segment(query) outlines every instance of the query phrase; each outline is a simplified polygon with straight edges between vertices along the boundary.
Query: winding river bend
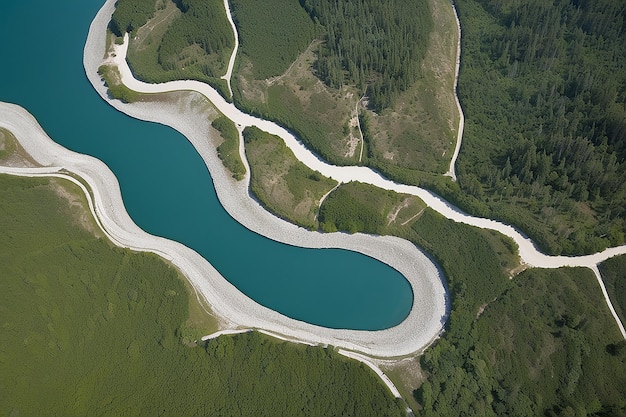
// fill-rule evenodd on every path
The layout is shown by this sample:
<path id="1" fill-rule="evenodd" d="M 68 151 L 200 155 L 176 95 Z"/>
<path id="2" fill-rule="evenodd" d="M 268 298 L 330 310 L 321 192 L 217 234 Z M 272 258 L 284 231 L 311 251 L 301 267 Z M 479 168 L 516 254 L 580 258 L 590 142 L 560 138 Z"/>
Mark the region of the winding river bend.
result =
<path id="1" fill-rule="evenodd" d="M 76 172 L 85 179 L 95 193 L 94 209 L 104 226 L 120 244 L 161 254 L 185 271 L 196 288 L 209 299 L 214 308 L 224 319 L 224 327 L 248 326 L 269 329 L 287 336 L 316 343 L 327 343 L 377 356 L 397 356 L 412 353 L 424 347 L 441 331 L 446 313 L 446 299 L 440 275 L 432 263 L 412 245 L 398 239 L 335 234 L 324 236 L 299 229 L 274 218 L 249 199 L 245 186 L 233 184 L 219 168 L 220 164 L 206 138 L 208 127 L 199 122 L 199 113 L 180 112 L 176 105 L 147 104 L 127 106 L 112 102 L 115 107 L 136 117 L 168 124 L 183 132 L 199 153 L 194 169 L 200 169 L 207 181 L 206 163 L 209 167 L 222 204 L 246 227 L 285 242 L 313 247 L 341 247 L 359 250 L 393 265 L 410 280 L 414 295 L 408 317 L 395 327 L 375 332 L 333 330 L 289 319 L 251 301 L 226 282 L 209 263 L 194 251 L 173 242 L 147 235 L 126 215 L 124 205 L 132 207 L 133 199 L 141 199 L 141 193 L 134 194 L 153 179 L 157 195 L 164 188 L 186 186 L 185 181 L 175 182 L 167 174 L 177 166 L 176 162 L 161 156 L 159 168 L 138 172 L 136 166 L 124 167 L 115 162 L 116 153 L 130 152 L 137 162 L 146 157 L 145 150 L 155 146 L 169 157 L 168 148 L 155 141 L 161 127 L 149 126 L 137 149 L 114 138 L 126 129 L 133 130 L 129 121 L 113 118 L 111 108 L 90 104 L 82 108 L 58 99 L 40 105 L 35 98 L 24 104 L 33 111 L 49 133 L 57 140 L 72 137 L 67 146 L 76 149 L 82 148 L 80 135 L 91 134 L 83 125 L 90 124 L 111 135 L 110 147 L 104 147 L 100 156 L 118 173 L 130 170 L 129 177 L 145 175 L 149 179 L 134 188 L 125 188 L 123 203 L 117 182 L 105 166 L 55 147 L 30 116 L 12 107 L 4 107 L 2 117 L 17 121 L 5 127 L 20 131 L 18 138 L 32 141 L 29 151 L 38 154 L 51 173 L 63 168 Z M 455 220 L 498 230 L 512 237 L 519 243 L 522 259 L 531 266 L 557 267 L 563 265 L 582 265 L 594 268 L 598 262 L 614 254 L 626 252 L 626 247 L 611 249 L 599 254 L 581 258 L 547 257 L 537 251 L 532 243 L 512 228 L 486 219 L 478 219 L 460 213 L 445 202 L 424 190 L 393 183 L 364 168 L 339 168 L 322 163 L 287 132 L 272 123 L 241 114 L 205 84 L 184 82 L 159 85 L 144 85 L 133 80 L 124 62 L 120 60 L 126 83 L 134 89 L 151 92 L 196 90 L 207 96 L 219 109 L 242 125 L 254 124 L 269 132 L 279 134 L 303 162 L 325 174 L 341 181 L 357 180 L 397 191 L 418 195 L 434 209 Z M 18 51 L 29 43 L 43 42 L 49 53 L 30 62 L 24 75 L 35 80 L 32 93 L 64 95 L 63 88 L 83 89 L 88 87 L 73 61 L 69 58 L 68 69 L 59 75 L 69 78 L 61 89 L 42 76 L 46 64 L 67 58 L 57 50 L 66 46 L 67 33 L 43 40 L 35 36 L 31 40 L 26 33 L 25 43 L 17 46 Z M 85 69 L 96 90 L 107 97 L 96 71 L 104 51 L 103 36 L 114 2 L 109 0 L 101 10 L 92 26 L 85 51 Z M 44 25 L 55 12 L 53 5 L 42 4 L 37 15 Z M 13 10 L 0 16 L 7 33 L 20 33 L 19 28 L 11 25 L 6 16 L 14 17 Z M 79 133 L 73 133 L 58 126 L 68 121 L 68 108 Z M 94 5 L 76 2 L 76 9 L 92 17 Z M 31 16 L 31 6 L 11 5 L 1 7 L 20 8 L 24 16 Z M 10 79 L 21 75 L 14 71 L 5 80 L 2 91 L 11 90 Z M 175 134 L 172 141 L 185 143 L 189 152 L 196 152 L 181 138 Z M 21 102 L 18 94 L 8 94 L 9 99 Z M 164 223 L 167 217 L 156 216 L 152 221 Z M 397 259 L 411 259 L 405 264 L 397 264 Z M 311 270 L 320 272 L 318 264 Z M 244 260 L 247 254 L 238 253 Z"/>
<path id="2" fill-rule="evenodd" d="M 201 93 L 217 106 L 218 110 L 242 127 L 255 126 L 267 132 L 281 137 L 299 160 L 305 163 L 308 167 L 340 182 L 358 181 L 401 193 L 411 194 L 419 197 L 430 207 L 446 217 L 455 221 L 482 228 L 495 230 L 510 237 L 518 244 L 521 261 L 532 267 L 549 268 L 557 268 L 567 266 L 575 266 L 588 267 L 594 271 L 609 307 L 623 335 L 626 339 L 626 332 L 612 305 L 598 271 L 597 264 L 613 256 L 626 253 L 626 245 L 607 249 L 599 253 L 585 256 L 572 257 L 564 256 L 549 256 L 541 253 L 533 242 L 512 226 L 488 219 L 467 215 L 434 194 L 418 187 L 395 183 L 366 167 L 339 167 L 328 164 L 317 157 L 311 152 L 291 133 L 275 123 L 252 116 L 242 112 L 232 104 L 227 102 L 213 89 L 208 85 L 193 81 L 177 81 L 160 84 L 147 84 L 135 79 L 126 62 L 125 58 L 128 45 L 128 36 L 126 36 L 124 44 L 116 48 L 116 53 L 113 61 L 120 70 L 123 83 L 135 91 L 147 93 L 155 93 L 180 90 L 193 90 Z M 460 144 L 463 121 L 462 113 L 455 155 L 450 163 L 454 164 Z M 460 53 L 457 53 L 456 71 L 458 75 Z M 448 175 L 455 177 L 453 165 L 451 165 Z M 226 76 L 228 80 L 232 71 L 230 65 Z M 225 3 L 228 16 L 231 21 L 228 3 Z M 460 105 L 457 97 L 457 105 L 461 113 Z M 457 15 L 457 28 L 460 29 Z"/>

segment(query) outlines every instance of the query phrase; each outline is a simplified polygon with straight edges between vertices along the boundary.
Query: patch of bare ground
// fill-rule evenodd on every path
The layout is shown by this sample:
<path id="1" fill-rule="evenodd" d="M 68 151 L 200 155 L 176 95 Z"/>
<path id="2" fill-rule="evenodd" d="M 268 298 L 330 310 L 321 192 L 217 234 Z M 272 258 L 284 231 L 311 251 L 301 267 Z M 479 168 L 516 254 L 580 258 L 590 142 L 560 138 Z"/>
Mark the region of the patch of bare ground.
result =
<path id="1" fill-rule="evenodd" d="M 507 272 L 510 279 L 512 279 L 519 274 L 528 268 L 529 266 L 523 263 L 520 263 L 520 264 L 512 268 L 507 269 L 506 272 Z"/>
<path id="2" fill-rule="evenodd" d="M 402 226 L 406 226 L 410 222 L 415 220 L 424 212 L 425 206 L 424 202 L 420 199 L 413 196 L 409 196 L 393 207 L 391 209 L 387 215 L 387 226 L 394 224 Z"/>
<path id="3" fill-rule="evenodd" d="M 143 26 L 135 31 L 135 35 L 132 40 L 131 44 L 135 52 L 141 52 L 147 48 L 155 42 L 159 42 L 164 32 L 173 20 L 182 15 L 182 13 L 173 1 L 162 1 L 160 7 L 158 7 L 152 19 L 151 19 Z"/>
<path id="4" fill-rule="evenodd" d="M 421 67 L 422 77 L 409 89 L 400 96 L 393 108 L 385 110 L 380 114 L 369 111 L 373 151 L 375 156 L 386 160 L 396 166 L 427 172 L 446 173 L 455 146 L 459 117 L 454 97 L 454 81 L 458 33 L 453 11 L 448 0 L 431 0 L 429 4 L 435 28 L 431 33 L 427 52 Z"/>
<path id="5" fill-rule="evenodd" d="M 0 128 L 0 165 L 11 167 L 34 167 L 39 165 L 34 161 L 22 147 L 19 142 L 12 133 L 5 129 Z"/>
<path id="6" fill-rule="evenodd" d="M 414 397 L 413 392 L 421 386 L 423 382 L 427 380 L 427 376 L 421 369 L 419 356 L 414 356 L 395 361 L 384 362 L 380 367 L 389 377 L 397 388 L 410 408 L 415 411 L 420 410 L 421 406 L 417 402 Z"/>
<path id="7" fill-rule="evenodd" d="M 50 178 L 50 188 L 59 196 L 61 200 L 68 204 L 63 209 L 68 211 L 73 222 L 79 227 L 89 232 L 97 238 L 100 238 L 104 236 L 103 232 L 96 222 L 88 207 L 88 203 L 84 194 L 75 184 L 55 178 Z"/>

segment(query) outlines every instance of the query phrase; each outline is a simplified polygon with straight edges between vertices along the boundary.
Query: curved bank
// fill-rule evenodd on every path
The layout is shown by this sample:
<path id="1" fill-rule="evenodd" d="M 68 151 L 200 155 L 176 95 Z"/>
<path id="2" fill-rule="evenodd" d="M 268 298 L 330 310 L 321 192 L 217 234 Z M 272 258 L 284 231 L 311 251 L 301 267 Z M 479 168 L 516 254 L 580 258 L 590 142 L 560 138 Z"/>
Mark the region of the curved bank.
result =
<path id="1" fill-rule="evenodd" d="M 270 133 L 280 136 L 294 153 L 298 159 L 314 170 L 344 183 L 355 180 L 393 191 L 410 194 L 420 197 L 430 207 L 446 217 L 455 221 L 482 228 L 495 230 L 512 238 L 518 246 L 521 260 L 529 266 L 545 268 L 556 268 L 566 266 L 581 266 L 593 269 L 601 262 L 613 256 L 626 253 L 626 245 L 607 249 L 599 253 L 580 257 L 548 256 L 540 252 L 531 240 L 513 227 L 493 220 L 469 216 L 432 193 L 418 187 L 394 183 L 366 167 L 340 167 L 327 164 L 312 153 L 295 137 L 285 129 L 272 122 L 254 117 L 242 112 L 232 104 L 226 102 L 211 86 L 195 81 L 176 81 L 160 84 L 147 84 L 139 81 L 134 78 L 125 60 L 125 56 L 128 43 L 126 40 L 123 45 L 116 47 L 117 54 L 111 60 L 119 67 L 123 83 L 133 90 L 146 93 L 156 93 L 181 90 L 191 90 L 199 92 L 205 96 L 224 114 L 240 126 L 256 126 Z M 615 314 L 613 314 L 625 338 L 626 334 L 623 330 L 623 326 Z M 227 208 L 230 213 L 249 228 L 254 228 L 240 219 Z M 612 314 L 614 310 L 610 299 L 605 297 Z M 219 199 L 226 206 L 221 194 Z M 263 230 L 262 234 L 272 236 Z M 456 148 L 460 148 L 459 140 Z M 394 266 L 392 262 L 384 261 Z M 412 285 L 415 283 L 409 278 Z M 454 152 L 458 155 L 458 149 Z"/>
<path id="2" fill-rule="evenodd" d="M 114 1 L 109 0 L 100 11 L 91 26 L 85 50 L 84 63 L 88 77 L 100 95 L 117 109 L 139 119 L 154 121 L 172 126 L 186 136 L 195 147 L 210 170 L 220 202 L 233 217 L 249 229 L 278 241 L 298 246 L 321 248 L 345 248 L 357 251 L 378 259 L 394 267 L 408 279 L 413 291 L 413 304 L 408 317 L 399 325 L 389 329 L 374 332 L 327 329 L 287 318 L 268 309 L 263 308 L 237 291 L 234 287 L 220 294 L 216 300 L 216 291 L 204 291 L 203 286 L 233 287 L 222 278 L 209 277 L 204 280 L 200 278 L 194 283 L 217 313 L 231 323 L 231 327 L 241 326 L 262 328 L 301 340 L 334 345 L 376 356 L 390 357 L 409 354 L 420 350 L 431 342 L 442 330 L 447 311 L 447 299 L 440 271 L 428 258 L 411 243 L 394 237 L 377 237 L 365 235 L 327 234 L 311 232 L 283 221 L 267 212 L 249 197 L 247 184 L 233 180 L 218 158 L 215 149 L 206 139 L 211 134 L 210 121 L 196 109 L 188 108 L 183 111 L 175 105 L 164 103 L 135 103 L 130 105 L 108 99 L 105 88 L 97 73 L 98 66 L 102 63 L 105 50 L 106 27 L 113 9 Z"/>

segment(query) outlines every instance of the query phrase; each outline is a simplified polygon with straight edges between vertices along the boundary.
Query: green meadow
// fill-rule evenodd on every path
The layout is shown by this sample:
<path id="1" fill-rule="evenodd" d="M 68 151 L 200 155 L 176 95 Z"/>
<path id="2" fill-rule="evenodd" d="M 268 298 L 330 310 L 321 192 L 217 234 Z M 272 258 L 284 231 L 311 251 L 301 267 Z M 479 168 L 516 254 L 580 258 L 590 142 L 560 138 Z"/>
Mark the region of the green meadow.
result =
<path id="1" fill-rule="evenodd" d="M 275 340 L 254 332 L 233 337 L 223 337 L 204 343 L 194 343 L 195 337 L 215 330 L 217 326 L 190 295 L 181 274 L 157 256 L 114 247 L 98 231 L 92 217 L 85 212 L 85 200 L 76 186 L 64 180 L 22 178 L 0 175 L 0 383 L 0 414 L 28 416 L 53 415 L 113 415 L 136 416 L 171 415 L 380 415 L 403 416 L 403 408 L 371 370 L 360 363 L 338 356 L 332 348 L 310 347 Z"/>

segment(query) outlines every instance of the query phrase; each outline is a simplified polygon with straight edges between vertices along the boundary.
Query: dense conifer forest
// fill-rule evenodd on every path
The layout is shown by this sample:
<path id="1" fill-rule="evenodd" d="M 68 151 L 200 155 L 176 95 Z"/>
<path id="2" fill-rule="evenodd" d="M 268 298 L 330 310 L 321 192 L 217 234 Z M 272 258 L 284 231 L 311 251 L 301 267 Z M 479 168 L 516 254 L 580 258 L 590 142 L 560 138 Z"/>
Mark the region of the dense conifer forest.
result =
<path id="1" fill-rule="evenodd" d="M 466 118 L 464 141 L 458 164 L 460 183 L 463 190 L 489 206 L 497 216 L 516 223 L 539 240 L 543 247 L 552 253 L 580 253 L 597 251 L 624 242 L 626 199 L 626 57 L 625 8 L 623 2 L 610 0 L 590 1 L 561 0 L 547 3 L 540 0 L 506 2 L 493 0 L 460 0 L 457 4 L 462 27 L 462 63 L 459 82 L 459 94 Z"/>
<path id="2" fill-rule="evenodd" d="M 131 32 L 142 26 L 154 15 L 155 7 L 155 0 L 118 0 L 109 25 L 110 30 L 117 36 L 122 36 L 127 32 Z"/>
<path id="3" fill-rule="evenodd" d="M 230 26 L 225 18 L 221 0 L 176 0 L 176 4 L 182 12 L 182 16 L 172 22 L 165 34 L 159 48 L 159 62 L 164 70 L 177 69 L 181 53 L 188 46 L 199 45 L 208 56 L 223 50 L 232 48 L 234 44 L 234 37 Z M 224 74 L 214 73 L 212 65 L 205 65 L 202 70 L 207 76 L 218 77 Z"/>
<path id="4" fill-rule="evenodd" d="M 420 75 L 420 62 L 425 52 L 429 34 L 433 25 L 427 0 L 409 1 L 405 0 L 382 2 L 375 0 L 363 0 L 355 1 L 341 0 L 333 2 L 322 0 L 302 0 L 302 4 L 309 13 L 312 19 L 323 27 L 323 38 L 325 42 L 319 51 L 316 66 L 318 76 L 331 87 L 338 88 L 345 84 L 357 85 L 367 96 L 373 108 L 379 111 L 390 106 L 399 93 L 410 87 Z"/>
<path id="5" fill-rule="evenodd" d="M 255 79 L 264 79 L 280 75 L 285 72 L 303 50 L 311 43 L 315 36 L 315 27 L 309 17 L 296 0 L 285 1 L 265 0 L 231 0 L 231 10 L 234 21 L 238 29 L 240 41 L 240 53 L 246 57 L 252 65 L 252 72 Z"/>

